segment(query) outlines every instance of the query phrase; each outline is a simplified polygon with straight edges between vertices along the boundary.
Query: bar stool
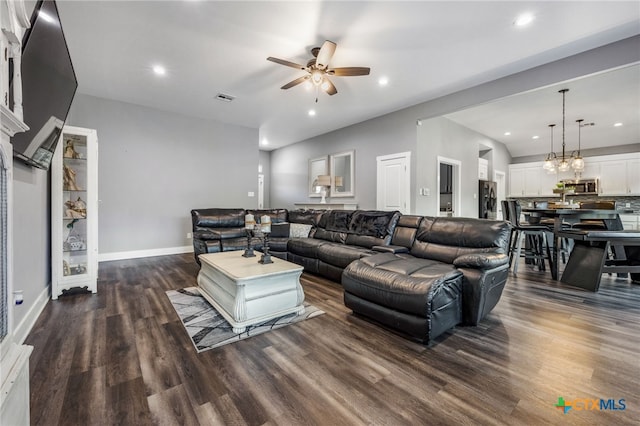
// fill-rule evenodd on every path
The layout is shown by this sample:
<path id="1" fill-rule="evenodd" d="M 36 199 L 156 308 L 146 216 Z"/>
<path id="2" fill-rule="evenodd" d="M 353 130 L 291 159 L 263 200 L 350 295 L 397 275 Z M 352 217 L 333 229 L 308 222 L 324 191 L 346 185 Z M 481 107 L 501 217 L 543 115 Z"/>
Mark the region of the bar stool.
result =
<path id="1" fill-rule="evenodd" d="M 549 229 L 546 225 L 536 225 L 520 223 L 520 219 L 521 209 L 517 201 L 511 200 L 507 202 L 509 211 L 508 218 L 513 227 L 513 233 L 512 244 L 510 252 L 510 266 L 515 261 L 513 265 L 513 274 L 517 277 L 518 261 L 522 256 L 526 259 L 531 259 L 541 270 L 545 271 L 545 259 L 551 263 L 551 255 L 546 235 Z M 525 244 L 525 249 L 522 254 L 522 245 L 525 238 L 529 244 Z"/>

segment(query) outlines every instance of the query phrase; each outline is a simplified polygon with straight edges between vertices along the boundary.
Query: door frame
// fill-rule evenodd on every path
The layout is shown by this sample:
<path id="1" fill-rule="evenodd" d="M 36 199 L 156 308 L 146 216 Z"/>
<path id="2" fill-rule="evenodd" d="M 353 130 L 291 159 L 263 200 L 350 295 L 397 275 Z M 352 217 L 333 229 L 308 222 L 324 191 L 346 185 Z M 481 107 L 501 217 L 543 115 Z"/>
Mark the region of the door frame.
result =
<path id="1" fill-rule="evenodd" d="M 436 197 L 436 216 L 440 215 L 440 183 L 441 179 L 440 172 L 440 164 L 446 164 L 453 167 L 452 174 L 453 181 L 452 186 L 452 212 L 453 210 L 452 217 L 460 216 L 461 200 L 461 170 L 462 162 L 459 160 L 449 158 L 441 156 L 437 156 L 437 162 L 436 166 L 437 174 L 437 182 L 436 186 L 437 190 Z"/>
<path id="2" fill-rule="evenodd" d="M 502 210 L 502 205 L 501 201 L 506 199 L 506 192 L 507 194 L 506 187 L 507 184 L 506 179 L 506 171 L 494 170 L 494 174 L 493 179 L 496 183 L 497 194 L 497 210 L 500 214 L 497 218 L 504 220 L 504 213 Z"/>

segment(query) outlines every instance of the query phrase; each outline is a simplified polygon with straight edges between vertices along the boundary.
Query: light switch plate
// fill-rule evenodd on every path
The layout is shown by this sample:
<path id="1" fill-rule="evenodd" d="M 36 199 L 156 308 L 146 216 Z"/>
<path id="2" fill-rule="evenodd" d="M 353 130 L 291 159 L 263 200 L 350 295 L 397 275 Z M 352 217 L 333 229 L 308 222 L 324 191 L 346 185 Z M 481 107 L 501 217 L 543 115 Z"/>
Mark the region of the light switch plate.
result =
<path id="1" fill-rule="evenodd" d="M 255 193 L 251 191 L 248 192 L 248 197 L 254 197 L 255 195 Z"/>

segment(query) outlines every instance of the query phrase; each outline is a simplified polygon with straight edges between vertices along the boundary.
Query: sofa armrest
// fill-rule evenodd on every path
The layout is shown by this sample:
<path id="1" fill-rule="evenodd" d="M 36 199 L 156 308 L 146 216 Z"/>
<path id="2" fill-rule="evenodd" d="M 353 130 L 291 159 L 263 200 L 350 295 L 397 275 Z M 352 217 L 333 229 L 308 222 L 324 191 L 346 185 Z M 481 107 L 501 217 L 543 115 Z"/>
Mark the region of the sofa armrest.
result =
<path id="1" fill-rule="evenodd" d="M 458 268 L 492 269 L 509 263 L 509 258 L 507 255 L 499 253 L 475 253 L 471 254 L 467 254 L 457 257 L 452 263 Z"/>
<path id="2" fill-rule="evenodd" d="M 390 253 L 408 253 L 409 249 L 408 248 L 403 246 L 392 245 L 382 246 L 378 245 L 372 247 L 372 250 L 379 252 Z"/>

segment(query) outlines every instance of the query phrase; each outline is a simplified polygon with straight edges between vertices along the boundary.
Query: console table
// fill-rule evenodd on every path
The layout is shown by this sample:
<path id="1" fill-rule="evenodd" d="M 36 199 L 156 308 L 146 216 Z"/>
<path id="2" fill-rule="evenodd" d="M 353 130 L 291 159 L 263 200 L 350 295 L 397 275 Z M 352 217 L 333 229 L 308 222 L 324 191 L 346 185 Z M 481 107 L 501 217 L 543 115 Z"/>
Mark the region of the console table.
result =
<path id="1" fill-rule="evenodd" d="M 357 202 L 349 203 L 324 203 L 302 202 L 293 204 L 298 208 L 303 209 L 315 209 L 338 210 L 357 210 Z"/>

